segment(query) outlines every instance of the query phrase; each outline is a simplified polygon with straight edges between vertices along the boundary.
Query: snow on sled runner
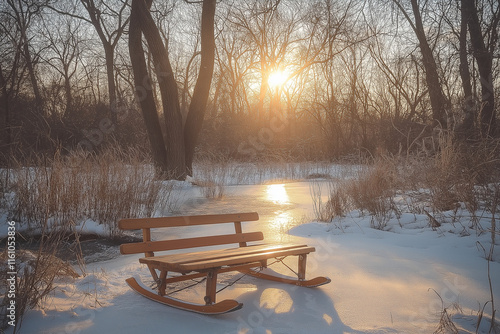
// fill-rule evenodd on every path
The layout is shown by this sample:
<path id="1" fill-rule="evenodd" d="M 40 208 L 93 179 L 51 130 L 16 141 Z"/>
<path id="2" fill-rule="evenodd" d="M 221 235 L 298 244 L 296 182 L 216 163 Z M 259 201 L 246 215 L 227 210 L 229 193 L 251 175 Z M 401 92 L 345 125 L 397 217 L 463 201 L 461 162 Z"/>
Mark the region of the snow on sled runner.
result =
<path id="1" fill-rule="evenodd" d="M 307 287 L 315 287 L 329 283 L 331 279 L 324 277 L 317 277 L 309 280 L 305 279 L 307 255 L 316 249 L 306 245 L 276 244 L 248 244 L 264 240 L 263 232 L 242 232 L 242 222 L 256 221 L 260 218 L 256 212 L 229 214 L 165 217 L 137 219 L 121 219 L 118 224 L 120 229 L 127 230 L 142 229 L 143 242 L 121 244 L 120 248 L 121 254 L 130 254 L 145 253 L 145 257 L 138 259 L 140 263 L 147 265 L 152 276 L 158 287 L 157 293 L 146 288 L 133 277 L 126 280 L 129 285 L 133 290 L 150 299 L 177 308 L 203 314 L 220 314 L 240 309 L 243 305 L 234 300 L 224 300 L 216 303 L 217 283 L 217 274 L 236 271 L 255 277 L 290 284 Z M 151 228 L 179 227 L 215 224 L 234 223 L 235 234 L 229 234 L 157 241 L 151 241 Z M 205 304 L 195 304 L 170 297 L 166 295 L 166 285 L 197 278 L 203 278 L 206 282 Z M 276 259 L 281 262 L 286 256 L 298 256 L 298 267 L 297 278 L 286 277 L 273 272 L 261 272 L 258 268 L 266 268 L 269 260 Z M 201 247 L 225 245 L 238 243 L 239 247 L 194 252 L 154 255 L 159 252 Z M 168 276 L 172 272 L 180 274 L 179 276 Z"/>

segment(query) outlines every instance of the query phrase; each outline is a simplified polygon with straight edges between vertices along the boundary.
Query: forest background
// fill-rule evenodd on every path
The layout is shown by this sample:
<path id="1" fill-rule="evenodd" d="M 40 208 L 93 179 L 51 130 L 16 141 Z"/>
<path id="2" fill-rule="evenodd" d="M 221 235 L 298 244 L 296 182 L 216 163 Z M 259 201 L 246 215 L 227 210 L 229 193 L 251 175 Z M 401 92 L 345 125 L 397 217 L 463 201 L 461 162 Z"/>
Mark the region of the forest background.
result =
<path id="1" fill-rule="evenodd" d="M 500 7 L 497 0 L 418 1 L 414 0 L 342 1 L 269 0 L 265 1 L 221 1 L 217 3 L 214 26 L 215 43 L 213 76 L 195 156 L 254 161 L 266 159 L 291 160 L 334 160 L 347 157 L 372 157 L 382 154 L 433 154 L 439 146 L 437 138 L 444 132 L 463 142 L 495 137 L 500 83 L 500 50 L 498 46 Z M 150 152 L 151 147 L 138 103 L 142 89 L 151 91 L 160 106 L 161 97 L 151 52 L 144 53 L 151 81 L 138 88 L 134 81 L 128 46 L 131 1 L 70 0 L 7 0 L 0 3 L 0 148 L 2 165 L 29 159 L 34 152 L 51 156 L 80 148 L 97 153 L 110 146 Z M 200 65 L 200 21 L 202 6 L 188 1 L 153 1 L 150 11 L 167 51 L 178 91 L 180 111 L 185 124 Z"/>

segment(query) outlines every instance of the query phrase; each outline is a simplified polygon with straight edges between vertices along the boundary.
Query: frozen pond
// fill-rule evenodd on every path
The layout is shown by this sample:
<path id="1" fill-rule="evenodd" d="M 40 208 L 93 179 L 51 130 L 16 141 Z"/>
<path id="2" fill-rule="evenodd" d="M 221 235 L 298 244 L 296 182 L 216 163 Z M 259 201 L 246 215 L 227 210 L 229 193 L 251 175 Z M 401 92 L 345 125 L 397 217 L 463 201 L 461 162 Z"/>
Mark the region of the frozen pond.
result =
<path id="1" fill-rule="evenodd" d="M 202 194 L 199 187 L 194 187 L 180 190 L 176 196 L 180 196 L 179 209 L 174 215 L 191 215 L 248 212 L 257 211 L 260 217 L 258 222 L 249 223 L 248 230 L 262 230 L 267 241 L 273 242 L 288 241 L 290 237 L 286 232 L 293 227 L 314 220 L 313 202 L 311 198 L 310 189 L 312 182 L 322 184 L 324 189 L 330 181 L 320 180 L 318 181 L 280 182 L 257 185 L 247 185 L 225 186 L 223 197 L 219 199 L 213 198 L 205 198 Z M 170 213 L 159 213 L 163 215 L 170 215 Z M 323 196 L 327 197 L 326 189 Z"/>

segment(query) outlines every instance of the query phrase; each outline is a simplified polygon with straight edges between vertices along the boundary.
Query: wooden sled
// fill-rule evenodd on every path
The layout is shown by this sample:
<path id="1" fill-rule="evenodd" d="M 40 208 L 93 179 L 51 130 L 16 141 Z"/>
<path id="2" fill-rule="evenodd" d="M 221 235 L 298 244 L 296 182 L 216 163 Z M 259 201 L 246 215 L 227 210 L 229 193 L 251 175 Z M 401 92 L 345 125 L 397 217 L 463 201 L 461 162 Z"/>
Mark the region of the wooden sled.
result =
<path id="1" fill-rule="evenodd" d="M 217 276 L 221 273 L 237 271 L 258 278 L 306 287 L 315 287 L 329 283 L 331 279 L 324 277 L 317 277 L 309 280 L 305 279 L 307 255 L 316 249 L 306 245 L 277 244 L 248 244 L 264 240 L 263 232 L 242 232 L 242 222 L 257 221 L 259 217 L 256 212 L 247 213 L 149 218 L 141 219 L 123 219 L 118 222 L 119 229 L 128 230 L 142 229 L 143 242 L 122 244 L 120 248 L 121 254 L 130 254 L 145 253 L 145 257 L 139 259 L 139 263 L 146 264 L 154 280 L 158 286 L 157 294 L 146 288 L 133 277 L 126 280 L 129 285 L 133 290 L 150 299 L 180 309 L 203 314 L 220 314 L 240 309 L 243 305 L 234 300 L 226 300 L 216 303 L 217 283 Z M 155 241 L 151 241 L 151 228 L 194 226 L 221 223 L 234 223 L 235 234 L 230 234 Z M 189 280 L 200 278 L 206 279 L 206 291 L 204 299 L 205 304 L 195 304 L 166 296 L 166 288 L 168 284 Z M 273 272 L 262 272 L 256 269 L 267 268 L 269 259 L 281 259 L 288 256 L 298 256 L 298 269 L 296 278 L 283 276 Z M 155 252 L 159 252 L 210 246 L 228 245 L 237 243 L 239 247 L 218 249 L 205 251 L 155 255 Z M 169 277 L 169 273 L 177 273 L 181 275 Z"/>

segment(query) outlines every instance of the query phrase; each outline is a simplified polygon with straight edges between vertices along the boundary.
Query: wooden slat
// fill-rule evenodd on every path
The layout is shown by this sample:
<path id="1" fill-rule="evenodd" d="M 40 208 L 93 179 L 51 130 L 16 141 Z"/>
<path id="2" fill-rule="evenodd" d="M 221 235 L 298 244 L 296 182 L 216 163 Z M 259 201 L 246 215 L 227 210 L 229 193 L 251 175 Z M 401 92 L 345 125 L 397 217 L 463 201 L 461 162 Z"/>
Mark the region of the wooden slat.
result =
<path id="1" fill-rule="evenodd" d="M 180 249 L 221 245 L 245 242 L 259 241 L 263 240 L 263 232 L 251 232 L 249 233 L 233 234 L 202 237 L 180 239 L 157 241 L 122 244 L 120 247 L 121 254 L 131 254 L 164 251 Z"/>
<path id="2" fill-rule="evenodd" d="M 295 255 L 307 254 L 315 251 L 315 247 L 303 247 L 283 250 L 271 251 L 261 253 L 242 255 L 210 260 L 195 262 L 184 264 L 177 264 L 171 266 L 173 270 L 190 271 L 196 271 L 209 269 L 211 268 L 231 265 L 242 264 L 249 262 L 253 262 L 260 261 L 276 257 Z"/>
<path id="3" fill-rule="evenodd" d="M 278 244 L 261 244 L 263 245 L 258 245 L 236 248 L 231 248 L 188 253 L 162 255 L 151 258 L 142 258 L 138 261 L 145 264 L 153 264 L 157 267 L 161 267 L 163 263 L 173 264 L 171 265 L 180 264 L 185 264 L 189 263 L 230 257 L 235 256 L 247 255 L 272 251 L 306 247 L 306 245 Z"/>
<path id="4" fill-rule="evenodd" d="M 315 247 L 303 246 L 292 246 L 282 249 L 268 249 L 260 250 L 256 249 L 250 252 L 244 253 L 233 252 L 233 254 L 224 254 L 224 252 L 219 252 L 220 256 L 215 255 L 218 253 L 213 252 L 213 258 L 203 259 L 201 256 L 198 260 L 191 258 L 185 262 L 181 262 L 179 257 L 176 259 L 170 256 L 159 256 L 151 258 L 141 258 L 140 262 L 159 268 L 166 269 L 170 271 L 185 272 L 208 269 L 215 267 L 220 267 L 230 265 L 244 264 L 245 263 L 262 261 L 271 258 L 292 255 L 308 254 L 315 251 Z M 252 246 L 233 249 L 234 250 L 246 250 Z"/>
<path id="5" fill-rule="evenodd" d="M 148 228 L 155 228 L 170 227 L 199 225 L 223 223 L 228 223 L 238 221 L 257 221 L 259 217 L 257 212 L 250 212 L 246 213 L 223 214 L 213 215 L 182 216 L 180 216 L 147 218 L 121 219 L 118 223 L 119 228 L 123 230 L 128 230 Z"/>

